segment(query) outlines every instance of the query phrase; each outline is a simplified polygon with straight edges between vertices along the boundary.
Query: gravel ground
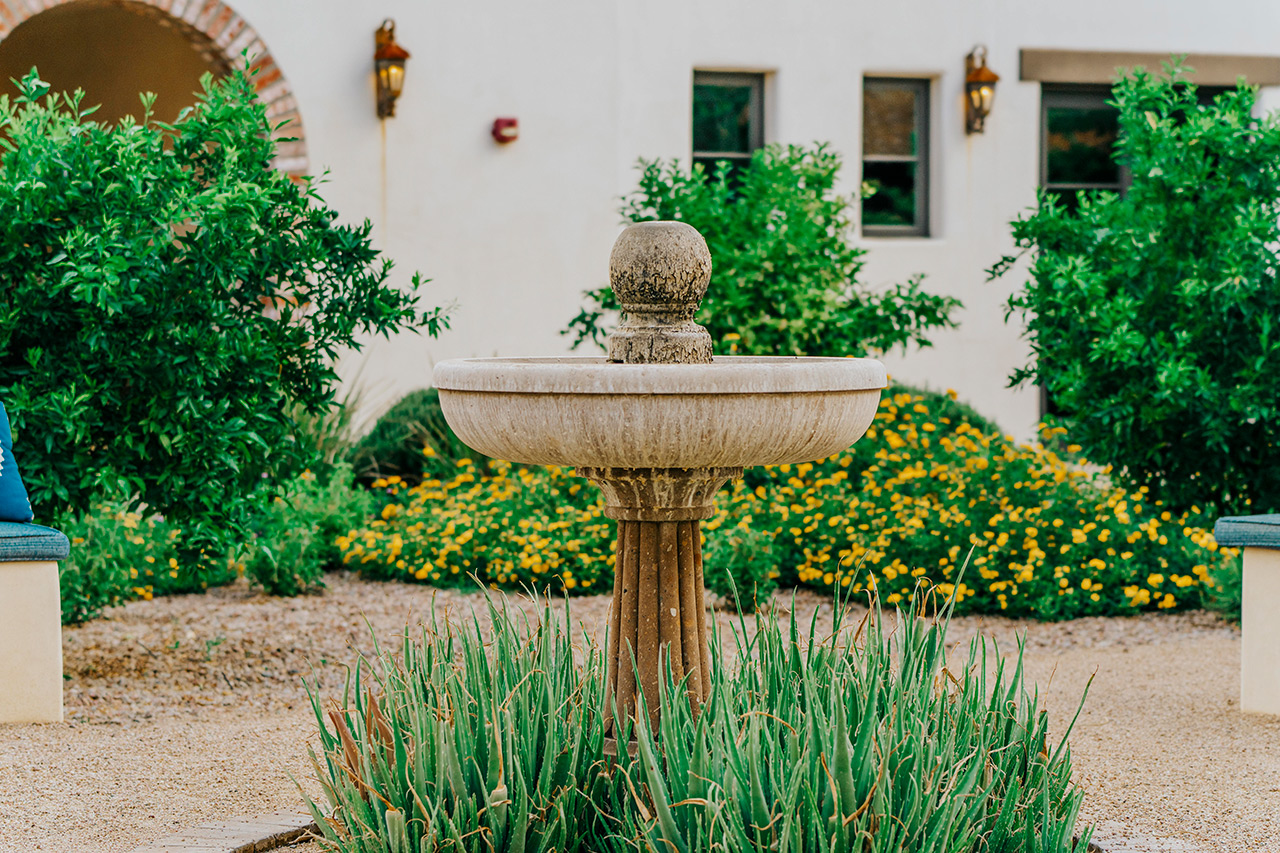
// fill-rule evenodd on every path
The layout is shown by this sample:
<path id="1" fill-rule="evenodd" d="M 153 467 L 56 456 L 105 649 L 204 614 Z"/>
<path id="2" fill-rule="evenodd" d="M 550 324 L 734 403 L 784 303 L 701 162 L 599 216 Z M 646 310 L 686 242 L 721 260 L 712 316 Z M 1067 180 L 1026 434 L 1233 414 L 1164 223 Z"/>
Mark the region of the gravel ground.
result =
<path id="1" fill-rule="evenodd" d="M 302 807 L 299 789 L 315 794 L 305 757 L 315 721 L 299 677 L 310 673 L 328 694 L 339 689 L 356 650 L 371 647 L 369 627 L 386 643 L 436 609 L 467 612 L 480 596 L 334 575 L 325 595 L 278 600 L 237 585 L 199 596 L 131 603 L 103 618 L 64 632 L 67 722 L 61 725 L 0 726 L 0 851 L 121 852 L 207 820 Z M 1108 851 L 1140 853 L 1171 851 L 1280 851 L 1280 717 L 1244 717 L 1237 711 L 1239 631 L 1204 612 L 1042 624 L 972 617 L 954 620 L 951 639 L 960 643 L 981 630 L 1011 649 L 1019 632 L 1026 632 L 1026 664 L 1061 732 L 1092 676 L 1088 697 L 1071 741 L 1079 782 L 1085 789 L 1084 818 L 1099 825 L 1100 841 Z M 608 598 L 574 599 L 571 610 L 593 632 L 603 624 Z M 806 620 L 816 607 L 830 612 L 830 599 L 802 592 L 795 607 Z"/>

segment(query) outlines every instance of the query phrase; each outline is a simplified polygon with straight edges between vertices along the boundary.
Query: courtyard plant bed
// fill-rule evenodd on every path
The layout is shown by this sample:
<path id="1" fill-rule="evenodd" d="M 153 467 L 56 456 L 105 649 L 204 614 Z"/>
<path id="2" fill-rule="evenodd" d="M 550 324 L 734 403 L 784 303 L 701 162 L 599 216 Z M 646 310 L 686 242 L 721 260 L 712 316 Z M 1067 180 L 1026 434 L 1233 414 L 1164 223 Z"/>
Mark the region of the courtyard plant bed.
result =
<path id="1" fill-rule="evenodd" d="M 322 738 L 315 763 L 325 800 L 311 805 L 328 849 L 348 853 L 383 851 L 713 851 L 855 849 L 870 851 L 1073 850 L 1081 791 L 1072 784 L 1066 725 L 1050 740 L 1047 715 L 1025 687 L 1020 653 L 1006 660 L 983 639 L 972 642 L 966 655 L 947 656 L 945 607 L 935 622 L 876 607 L 857 622 L 844 622 L 845 603 L 837 600 L 830 626 L 767 618 L 750 634 L 744 622 L 732 632 L 734 667 L 714 664 L 709 699 L 695 715 L 683 687 L 668 678 L 663 688 L 661 726 L 651 731 L 647 712 L 632 721 L 606 709 L 603 651 L 589 640 L 580 646 L 568 609 L 558 618 L 547 604 L 536 622 L 489 599 L 488 633 L 464 613 L 459 627 L 434 618 L 420 637 L 358 664 L 338 703 L 311 697 Z M 609 732 L 635 749 L 609 749 Z"/>
<path id="2" fill-rule="evenodd" d="M 305 810 L 294 779 L 312 799 L 324 796 L 306 756 L 306 743 L 318 746 L 316 720 L 299 676 L 322 678 L 322 696 L 339 696 L 355 650 L 374 658 L 373 635 L 387 648 L 397 649 L 406 630 L 416 637 L 434 613 L 469 614 L 474 609 L 487 636 L 488 611 L 474 591 L 367 581 L 351 571 L 330 573 L 322 596 L 270 597 L 243 580 L 196 595 L 165 596 L 111 608 L 99 619 L 64 629 L 67 725 L 0 728 L 0 795 L 11 808 L 0 814 L 0 849 L 124 853 L 204 822 L 257 813 Z M 1099 826 L 1104 849 L 1123 834 L 1117 822 L 1135 833 L 1192 844 L 1202 851 L 1266 849 L 1280 829 L 1274 794 L 1266 794 L 1280 770 L 1280 755 L 1255 747 L 1276 735 L 1273 719 L 1242 717 L 1232 703 L 1239 691 L 1235 667 L 1222 665 L 1239 654 L 1239 629 L 1199 610 L 1044 623 L 991 616 L 955 616 L 948 629 L 950 641 L 963 647 L 981 633 L 1012 655 L 1023 637 L 1026 682 L 1036 686 L 1055 741 L 1075 713 L 1086 683 L 1094 679 L 1071 738 L 1072 767 L 1085 793 L 1080 821 Z M 815 617 L 821 635 L 831 630 L 833 596 L 804 589 L 775 595 L 761 615 L 744 618 L 749 635 L 761 619 L 797 620 L 804 630 Z M 602 640 L 609 598 L 598 594 L 551 601 L 558 623 L 561 609 L 569 605 L 575 634 Z M 731 638 L 736 614 L 712 613 L 724 637 Z M 536 618 L 542 607 L 512 594 L 510 605 Z M 732 668 L 735 643 L 724 642 L 725 662 Z M 846 621 L 858 623 L 866 611 L 856 605 Z M 1175 846 L 1170 842 L 1132 849 L 1158 851 Z"/>
<path id="3" fill-rule="evenodd" d="M 1056 619 L 1197 607 L 1216 590 L 1210 572 L 1235 563 L 1235 552 L 1217 547 L 1208 528 L 1212 521 L 1196 507 L 1175 516 L 1142 488 L 1132 491 L 1113 485 L 1106 470 L 1090 465 L 1058 427 L 1044 427 L 1039 444 L 1021 445 L 948 395 L 897 387 L 886 390 L 872 428 L 850 451 L 817 462 L 752 469 L 720 496 L 714 517 L 704 523 L 708 585 L 720 592 L 756 590 L 764 598 L 775 584 L 860 592 L 876 588 L 889 605 L 912 601 L 917 582 L 956 598 L 957 613 L 982 612 Z M 613 581 L 613 532 L 596 491 L 567 469 L 443 459 L 427 446 L 427 476 L 415 485 L 395 476 L 373 482 L 386 501 L 378 517 L 337 540 L 345 563 L 372 577 L 454 586 L 468 584 L 473 574 L 497 588 L 548 588 L 571 595 L 607 591 Z M 967 557 L 971 568 L 957 587 L 958 569 Z M 732 584 L 722 570 L 733 569 Z"/>

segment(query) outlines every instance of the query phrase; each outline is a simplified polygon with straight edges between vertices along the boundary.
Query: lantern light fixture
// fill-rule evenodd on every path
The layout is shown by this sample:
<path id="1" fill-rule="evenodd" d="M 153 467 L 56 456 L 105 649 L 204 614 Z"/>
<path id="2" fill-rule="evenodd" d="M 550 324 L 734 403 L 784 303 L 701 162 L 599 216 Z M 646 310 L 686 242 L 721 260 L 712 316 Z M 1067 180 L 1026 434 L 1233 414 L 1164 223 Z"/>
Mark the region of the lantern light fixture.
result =
<path id="1" fill-rule="evenodd" d="M 987 48 L 983 45 L 977 45 L 966 57 L 965 100 L 966 134 L 984 133 L 985 121 L 991 110 L 999 77 L 987 67 Z"/>
<path id="2" fill-rule="evenodd" d="M 395 41 L 395 23 L 393 19 L 387 18 L 375 33 L 375 45 L 374 62 L 377 97 L 377 114 L 379 118 L 395 117 L 395 104 L 402 91 L 404 79 L 405 61 L 410 57 L 409 53 Z"/>

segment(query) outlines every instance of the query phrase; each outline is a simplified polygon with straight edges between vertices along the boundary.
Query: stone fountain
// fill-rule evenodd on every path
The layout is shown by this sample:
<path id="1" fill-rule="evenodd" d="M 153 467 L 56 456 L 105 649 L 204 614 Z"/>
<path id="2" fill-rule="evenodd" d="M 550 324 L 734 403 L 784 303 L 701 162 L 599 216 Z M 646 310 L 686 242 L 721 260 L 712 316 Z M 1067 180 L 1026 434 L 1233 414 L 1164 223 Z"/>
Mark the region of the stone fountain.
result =
<path id="1" fill-rule="evenodd" d="M 610 283 L 624 313 L 621 325 L 608 339 L 608 358 L 505 358 L 453 360 L 440 363 L 433 374 L 443 413 L 460 440 L 483 454 L 520 463 L 571 466 L 603 490 L 606 516 L 617 520 L 615 579 L 608 646 L 608 692 L 622 714 L 633 714 L 639 685 L 655 726 L 664 667 L 669 665 L 677 681 L 686 677 L 689 698 L 698 708 L 711 688 L 700 522 L 713 515 L 714 497 L 723 484 L 750 466 L 811 461 L 842 451 L 863 435 L 875 415 L 887 377 L 882 364 L 870 359 L 783 357 L 713 357 L 710 335 L 693 318 L 711 277 L 711 256 L 700 233 L 683 222 L 653 222 L 631 225 L 617 240 L 610 259 Z"/>

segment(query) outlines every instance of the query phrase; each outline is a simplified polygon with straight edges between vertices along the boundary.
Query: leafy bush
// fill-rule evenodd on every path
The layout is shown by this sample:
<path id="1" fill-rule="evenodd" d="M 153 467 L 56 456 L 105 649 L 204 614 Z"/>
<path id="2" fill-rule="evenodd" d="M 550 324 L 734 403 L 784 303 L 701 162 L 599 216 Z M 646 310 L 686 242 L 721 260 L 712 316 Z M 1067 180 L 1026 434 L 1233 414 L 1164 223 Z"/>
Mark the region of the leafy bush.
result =
<path id="1" fill-rule="evenodd" d="M 272 594 L 292 595 L 322 587 L 322 572 L 342 565 L 342 554 L 335 542 L 357 520 L 369 516 L 376 499 L 367 491 L 353 487 L 350 467 L 340 464 L 327 480 L 306 472 L 282 486 L 280 493 L 256 519 L 257 530 L 248 547 L 194 560 L 188 558 L 181 529 L 156 513 L 129 509 L 126 501 L 105 502 L 64 524 L 64 531 L 72 542 L 71 555 L 59 565 L 63 624 L 76 624 L 96 617 L 104 608 L 131 600 L 197 592 L 229 583 L 244 574 Z"/>
<path id="2" fill-rule="evenodd" d="M 96 617 L 104 608 L 135 599 L 150 599 L 154 596 L 198 592 L 233 581 L 243 568 L 231 554 L 189 561 L 182 546 L 181 531 L 157 514 L 127 509 L 127 501 L 100 503 L 90 512 L 75 517 L 63 524 L 63 531 L 72 541 L 70 555 L 59 564 L 62 624 L 76 624 Z"/>
<path id="3" fill-rule="evenodd" d="M 870 431 L 846 453 L 815 462 L 753 469 L 719 495 L 715 516 L 702 523 L 708 554 L 731 552 L 744 525 L 770 538 L 770 561 L 782 585 L 802 584 L 822 589 L 878 590 L 890 604 L 911 600 L 918 580 L 957 596 L 957 610 L 1056 619 L 1200 606 L 1210 573 L 1236 557 L 1232 549 L 1218 549 L 1200 508 L 1176 515 L 1141 487 L 1133 492 L 1115 486 L 1096 467 L 1067 460 L 1039 445 L 1021 446 L 996 432 L 951 397 L 898 388 L 887 391 Z M 562 469 L 516 468 L 505 462 L 492 462 L 486 472 L 464 459 L 449 479 L 431 479 L 413 488 L 399 482 L 379 482 L 388 502 L 379 517 L 338 540 L 346 562 L 371 575 L 457 586 L 472 573 L 493 586 L 583 593 L 607 590 L 612 583 L 614 526 L 602 516 L 603 503 L 596 488 Z M 972 561 L 965 583 L 952 589 L 965 559 Z"/>
<path id="4" fill-rule="evenodd" d="M 327 479 L 320 478 L 308 471 L 284 485 L 263 516 L 244 561 L 245 574 L 266 591 L 276 595 L 295 595 L 324 588 L 323 575 L 325 571 L 342 565 L 342 555 L 336 544 L 338 537 L 349 530 L 352 520 L 369 516 L 374 503 L 374 497 L 366 491 L 355 487 L 350 467 L 339 463 Z"/>
<path id="5" fill-rule="evenodd" d="M 439 460 L 471 459 L 475 462 L 484 462 L 488 458 L 466 446 L 450 429 L 441 411 L 437 388 L 415 390 L 403 397 L 377 421 L 373 429 L 356 443 L 351 453 L 352 464 L 360 480 L 366 483 L 394 476 L 410 483 L 418 483 L 428 471 L 448 473 L 439 467 Z M 434 451 L 432 456 L 425 455 L 422 450 L 429 447 Z"/>
<path id="6" fill-rule="evenodd" d="M 492 641 L 473 620 L 461 628 L 434 626 L 417 642 L 406 640 L 399 657 L 387 653 L 358 665 L 341 702 L 326 709 L 314 691 L 311 698 L 320 733 L 320 752 L 311 754 L 327 808 L 309 801 L 326 849 L 348 853 L 383 851 L 681 851 L 859 850 L 874 853 L 917 851 L 1024 850 L 1065 853 L 1087 846 L 1090 829 L 1073 838 L 1082 793 L 1071 784 L 1070 749 L 1049 739 L 1047 715 L 1023 686 L 1020 656 L 1008 666 L 979 637 L 961 662 L 947 659 L 945 626 L 899 614 L 896 627 L 878 610 L 859 637 L 839 620 L 826 640 L 764 618 L 754 639 L 735 634 L 740 668 L 734 673 L 713 664 L 711 696 L 695 720 L 683 690 L 667 679 L 660 732 L 650 731 L 645 713 L 634 731 L 638 755 L 605 756 L 604 661 L 597 645 L 576 649 L 569 617 L 557 624 L 548 608 L 537 626 L 518 628 L 508 611 L 491 606 Z M 632 723 L 613 718 L 614 732 L 626 743 Z"/>
<path id="7" fill-rule="evenodd" d="M 1209 609 L 1218 613 L 1228 620 L 1239 623 L 1241 619 L 1243 590 L 1243 567 L 1240 559 L 1221 562 L 1210 569 L 1209 588 L 1206 595 L 1205 605 Z"/>
<path id="8" fill-rule="evenodd" d="M 642 162 L 639 188 L 626 198 L 621 212 L 627 221 L 682 220 L 701 231 L 713 256 L 712 279 L 697 319 L 710 331 L 716 351 L 760 355 L 858 355 L 913 343 L 927 347 L 929 331 L 954 326 L 948 315 L 959 303 L 953 298 L 929 294 L 920 289 L 920 278 L 874 293 L 856 283 L 864 251 L 851 244 L 850 200 L 835 192 L 840 156 L 823 145 L 811 149 L 771 145 L 754 152 L 749 166 L 732 177 L 725 162 L 709 177 L 698 163 L 687 173 L 674 162 Z M 587 303 L 565 332 L 575 335 L 575 346 L 587 340 L 602 344 L 606 335 L 605 314 L 619 307 L 608 287 L 586 292 Z"/>
<path id="9" fill-rule="evenodd" d="M 251 514 L 250 496 L 267 474 L 278 480 L 302 469 L 314 450 L 298 443 L 288 412 L 291 401 L 317 414 L 331 405 L 334 395 L 333 357 L 342 348 L 359 346 L 359 335 L 422 326 L 433 335 L 445 322 L 438 309 L 420 311 L 415 296 L 387 285 L 390 266 L 370 245 L 370 224 L 345 227 L 319 198 L 314 179 L 294 180 L 271 167 L 274 150 L 268 119 L 246 75 L 234 73 L 215 83 L 207 76 L 198 103 L 169 127 L 150 122 L 148 96 L 144 124 L 96 125 L 80 96 L 51 95 L 34 70 L 22 80 L 17 99 L 0 98 L 0 206 L 7 214 L 0 240 L 0 278 L 7 284 L 0 305 L 0 388 L 24 447 L 23 468 L 37 512 L 46 519 L 81 513 L 108 495 L 129 495 L 134 506 L 146 505 L 183 528 L 182 547 L 191 560 L 220 553 L 240 537 Z"/>
<path id="10" fill-rule="evenodd" d="M 1159 78 L 1139 70 L 1119 81 L 1112 92 L 1122 128 L 1115 156 L 1128 167 L 1133 182 L 1122 197 L 1113 193 L 1080 194 L 1074 209 L 1051 195 L 1042 195 L 1037 210 L 1012 223 L 1016 245 L 1033 253 L 1028 283 L 1009 301 L 1009 311 L 1024 317 L 1034 361 L 1013 375 L 1016 381 L 1034 380 L 1047 388 L 1057 409 L 1073 422 L 1072 435 L 1095 460 L 1114 465 L 1115 476 L 1132 488 L 1145 487 L 1179 513 L 1199 504 L 1222 514 L 1280 511 L 1280 340 L 1275 320 L 1280 311 L 1280 118 L 1254 116 L 1256 91 L 1243 85 L 1205 105 L 1198 104 L 1195 87 L 1181 82 L 1179 66 Z M 1009 273 L 1013 258 L 995 266 L 993 276 Z"/>
<path id="11" fill-rule="evenodd" d="M 720 535 L 709 539 L 704 557 L 704 581 L 707 588 L 744 613 L 754 613 L 760 605 L 768 601 L 777 586 L 776 579 L 779 575 L 771 550 L 775 535 L 774 531 L 752 529 L 748 519 L 743 519 Z"/>

